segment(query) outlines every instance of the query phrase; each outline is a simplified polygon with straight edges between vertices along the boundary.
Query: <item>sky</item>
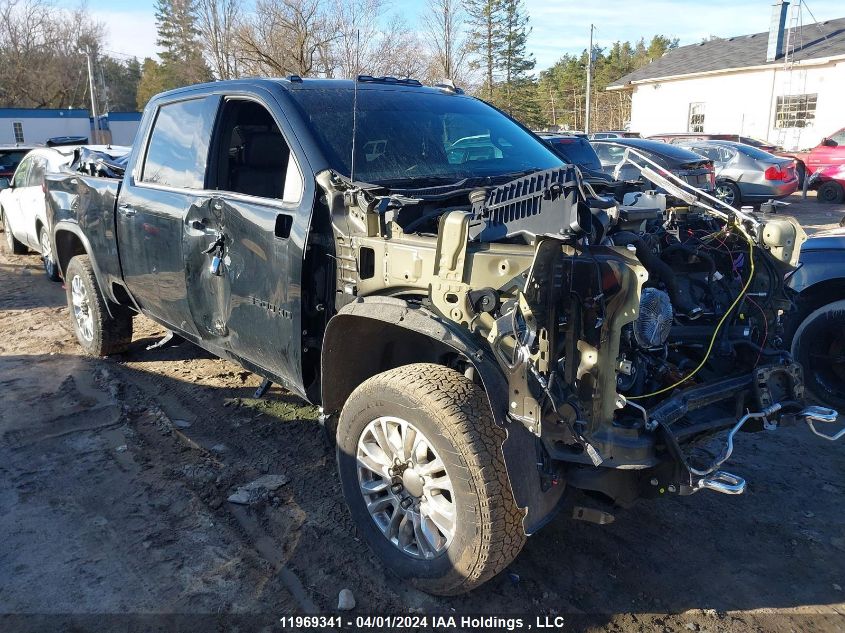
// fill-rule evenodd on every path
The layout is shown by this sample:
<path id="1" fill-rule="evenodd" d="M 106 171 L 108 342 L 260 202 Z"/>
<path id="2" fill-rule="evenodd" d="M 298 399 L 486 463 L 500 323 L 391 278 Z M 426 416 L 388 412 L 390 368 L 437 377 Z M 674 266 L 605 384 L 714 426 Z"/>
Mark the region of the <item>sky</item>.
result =
<path id="1" fill-rule="evenodd" d="M 771 15 L 771 0 L 600 0 L 524 0 L 531 19 L 532 30 L 527 46 L 536 57 L 538 71 L 549 67 L 565 53 L 579 53 L 588 47 L 590 23 L 596 26 L 594 38 L 597 45 L 606 47 L 616 41 L 632 41 L 658 34 L 680 38 L 681 45 L 695 43 L 711 35 L 725 37 L 767 31 Z M 117 56 L 129 55 L 141 58 L 156 54 L 156 32 L 152 0 L 110 0 L 100 6 L 89 6 L 95 17 L 105 23 L 108 29 L 107 50 Z M 810 11 L 819 21 L 845 17 L 845 4 L 840 0 L 809 0 L 803 4 L 803 24 L 811 23 Z M 426 6 L 426 0 L 395 0 L 389 3 L 389 11 L 401 13 L 413 27 Z"/>

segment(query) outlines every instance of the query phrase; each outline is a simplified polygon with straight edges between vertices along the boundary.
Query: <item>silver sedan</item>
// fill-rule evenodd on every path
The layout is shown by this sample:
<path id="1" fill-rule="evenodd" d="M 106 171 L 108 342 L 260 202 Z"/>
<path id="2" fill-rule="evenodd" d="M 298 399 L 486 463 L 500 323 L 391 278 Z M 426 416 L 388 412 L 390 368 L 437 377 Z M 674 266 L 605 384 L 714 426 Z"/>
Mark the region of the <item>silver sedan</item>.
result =
<path id="1" fill-rule="evenodd" d="M 744 204 L 753 204 L 786 197 L 798 190 L 799 183 L 793 160 L 773 155 L 757 148 L 737 142 L 711 140 L 713 141 L 691 141 L 678 144 L 712 160 L 714 165 L 716 180 L 715 195 L 729 205 L 738 207 Z"/>

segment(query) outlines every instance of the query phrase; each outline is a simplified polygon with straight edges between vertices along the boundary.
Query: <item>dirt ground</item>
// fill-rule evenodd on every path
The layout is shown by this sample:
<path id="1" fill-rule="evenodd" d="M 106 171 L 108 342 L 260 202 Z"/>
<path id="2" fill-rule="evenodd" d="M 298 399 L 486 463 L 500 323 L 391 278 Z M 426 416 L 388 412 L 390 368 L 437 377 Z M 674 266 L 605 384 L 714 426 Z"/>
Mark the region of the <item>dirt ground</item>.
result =
<path id="1" fill-rule="evenodd" d="M 615 523 L 600 527 L 561 517 L 534 537 L 507 571 L 469 595 L 447 599 L 431 597 L 403 586 L 384 572 L 355 534 L 341 496 L 332 453 L 318 427 L 314 408 L 274 387 L 264 400 L 251 398 L 261 380 L 232 363 L 212 358 L 189 344 L 151 351 L 144 348 L 162 335 L 160 327 L 139 316 L 132 350 L 118 358 L 83 358 L 73 336 L 61 284 L 47 281 L 36 255 L 12 256 L 3 251 L 0 262 L 0 631 L 223 630 L 271 630 L 273 620 L 285 614 L 334 612 L 340 589 L 351 588 L 358 603 L 353 614 L 404 613 L 563 615 L 570 628 L 615 631 L 845 631 L 845 447 L 822 441 L 802 427 L 740 437 L 729 469 L 748 478 L 749 492 L 738 498 L 709 493 L 645 503 L 618 515 Z M 248 506 L 226 501 L 237 488 L 265 475 L 284 475 L 287 483 Z M 809 200 L 788 209 L 812 230 L 837 225 L 845 208 L 824 208 Z M 118 614 L 137 614 L 132 628 Z"/>

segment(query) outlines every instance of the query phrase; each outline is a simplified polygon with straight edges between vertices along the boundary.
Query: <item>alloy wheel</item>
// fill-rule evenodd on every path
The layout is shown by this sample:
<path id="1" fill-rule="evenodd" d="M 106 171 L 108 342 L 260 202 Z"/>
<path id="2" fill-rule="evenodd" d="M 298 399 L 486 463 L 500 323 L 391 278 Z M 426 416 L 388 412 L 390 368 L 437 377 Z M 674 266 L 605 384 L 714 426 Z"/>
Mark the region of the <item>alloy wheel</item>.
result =
<path id="1" fill-rule="evenodd" d="M 47 231 L 42 229 L 40 236 L 41 253 L 45 269 L 48 275 L 52 275 L 55 264 L 53 260 L 52 248 Z"/>
<path id="2" fill-rule="evenodd" d="M 734 204 L 735 199 L 734 193 L 731 187 L 727 185 L 722 184 L 716 186 L 714 193 L 716 198 L 717 198 L 726 204 L 730 206 Z"/>
<path id="3" fill-rule="evenodd" d="M 80 334 L 87 341 L 92 341 L 94 336 L 93 331 L 93 317 L 88 294 L 82 279 L 78 274 L 71 279 L 71 291 L 73 311 Z"/>
<path id="4" fill-rule="evenodd" d="M 423 433 L 411 423 L 397 417 L 379 417 L 368 424 L 360 436 L 357 447 L 358 481 L 369 513 L 384 536 L 402 552 L 414 558 L 431 559 L 445 552 L 455 535 L 457 511 L 452 482 L 443 462 Z"/>

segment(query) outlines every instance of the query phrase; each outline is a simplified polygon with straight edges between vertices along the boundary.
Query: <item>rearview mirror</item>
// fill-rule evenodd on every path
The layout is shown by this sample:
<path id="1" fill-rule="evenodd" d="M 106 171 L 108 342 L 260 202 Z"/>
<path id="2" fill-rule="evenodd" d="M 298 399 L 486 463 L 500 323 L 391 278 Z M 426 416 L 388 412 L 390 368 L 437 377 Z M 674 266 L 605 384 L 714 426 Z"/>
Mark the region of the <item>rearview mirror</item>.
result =
<path id="1" fill-rule="evenodd" d="M 839 146 L 837 142 L 830 138 L 824 138 L 821 143 L 821 145 L 829 147 L 834 147 Z"/>
<path id="2" fill-rule="evenodd" d="M 10 188 L 11 186 L 11 182 L 9 178 L 5 177 L 0 177 L 0 189 Z"/>

